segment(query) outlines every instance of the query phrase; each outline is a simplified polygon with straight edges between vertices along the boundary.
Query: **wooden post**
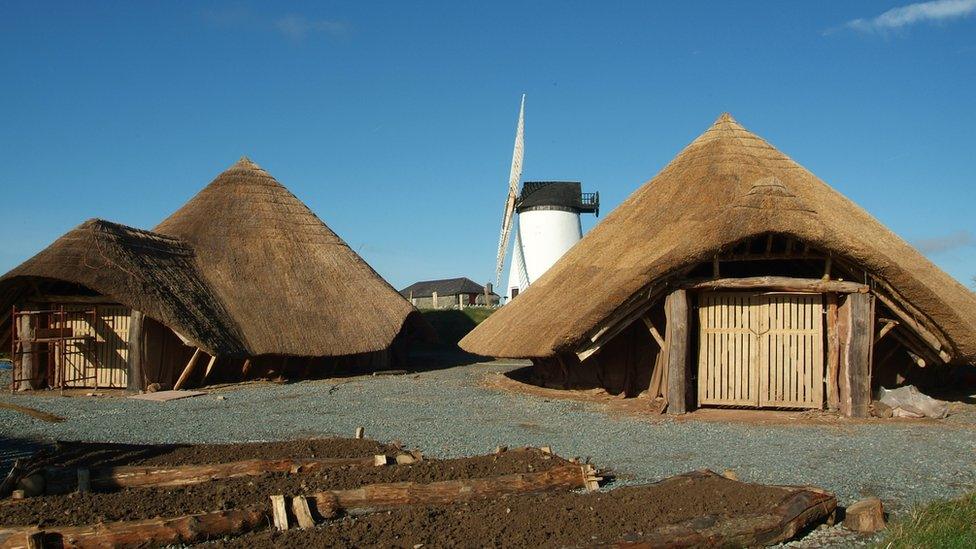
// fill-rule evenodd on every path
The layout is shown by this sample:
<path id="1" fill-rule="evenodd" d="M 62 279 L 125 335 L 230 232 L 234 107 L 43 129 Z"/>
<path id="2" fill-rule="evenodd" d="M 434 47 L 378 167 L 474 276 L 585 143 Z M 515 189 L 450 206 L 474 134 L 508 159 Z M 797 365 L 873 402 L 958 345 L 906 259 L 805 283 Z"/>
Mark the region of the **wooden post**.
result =
<path id="1" fill-rule="evenodd" d="M 680 288 L 668 295 L 665 301 L 667 343 L 668 341 L 668 380 L 667 385 L 669 414 L 683 414 L 687 412 L 687 398 L 689 382 L 688 370 L 689 346 L 689 312 L 687 292 Z"/>
<path id="2" fill-rule="evenodd" d="M 827 305 L 827 317 L 826 321 L 827 327 L 827 364 L 826 389 L 828 409 L 832 411 L 839 410 L 840 402 L 838 380 L 840 364 L 840 339 L 838 331 L 838 295 L 834 293 L 826 293 Z"/>
<path id="3" fill-rule="evenodd" d="M 289 524 L 285 499 L 283 495 L 271 495 L 270 497 L 273 520 L 273 523 L 276 529 L 282 531 L 289 529 Z"/>
<path id="4" fill-rule="evenodd" d="M 247 358 L 244 362 L 242 369 L 242 380 L 246 380 L 250 372 L 251 366 L 251 359 Z"/>
<path id="5" fill-rule="evenodd" d="M 315 522 L 312 516 L 310 508 L 306 497 L 302 496 L 297 496 L 292 499 L 292 510 L 300 529 L 311 528 L 315 526 Z"/>
<path id="6" fill-rule="evenodd" d="M 133 392 L 137 392 L 145 388 L 143 369 L 143 336 L 144 316 L 142 312 L 135 310 L 131 310 L 128 338 L 127 390 Z"/>
<path id="7" fill-rule="evenodd" d="M 19 344 L 19 362 L 16 355 L 11 357 L 13 365 L 15 377 L 21 380 L 11 388 L 15 391 L 32 390 L 32 379 L 34 378 L 35 370 L 35 346 L 28 341 Z M 21 341 L 34 339 L 34 328 L 32 320 L 33 316 L 26 314 L 17 316 L 16 320 L 17 324 L 16 328 L 17 336 Z"/>
<path id="8" fill-rule="evenodd" d="M 432 308 L 437 308 L 438 306 L 438 295 L 436 291 L 432 291 Z"/>
<path id="9" fill-rule="evenodd" d="M 846 299 L 840 311 L 842 322 L 846 321 L 847 328 L 842 335 L 847 336 L 842 340 L 841 369 L 843 378 L 841 382 L 842 392 L 841 410 L 844 415 L 859 418 L 868 417 L 871 398 L 871 366 L 874 336 L 874 297 L 870 294 L 850 294 Z"/>
<path id="10" fill-rule="evenodd" d="M 201 348 L 197 348 L 190 359 L 174 386 L 174 390 L 178 390 L 182 388 L 189 376 L 192 372 L 202 352 Z"/>

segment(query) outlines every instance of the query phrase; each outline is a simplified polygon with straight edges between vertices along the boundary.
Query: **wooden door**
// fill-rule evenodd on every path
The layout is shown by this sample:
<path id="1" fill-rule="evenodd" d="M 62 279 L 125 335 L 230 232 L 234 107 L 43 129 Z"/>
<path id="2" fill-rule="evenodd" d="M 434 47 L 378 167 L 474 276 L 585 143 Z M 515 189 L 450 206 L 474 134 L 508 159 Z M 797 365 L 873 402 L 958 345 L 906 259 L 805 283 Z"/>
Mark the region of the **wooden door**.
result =
<path id="1" fill-rule="evenodd" d="M 63 355 L 56 351 L 54 358 L 55 365 L 63 377 L 65 387 L 114 388 L 126 388 L 128 373 L 128 334 L 130 318 L 130 311 L 127 307 L 116 305 L 97 305 L 94 326 L 89 314 L 74 313 L 67 316 L 65 324 L 75 334 L 92 334 L 89 339 L 75 339 L 66 341 L 67 348 Z M 85 307 L 79 306 L 65 306 L 67 311 L 80 311 Z"/>
<path id="2" fill-rule="evenodd" d="M 818 294 L 768 294 L 737 292 L 709 292 L 701 294 L 699 301 L 699 340 L 698 399 L 700 405 L 807 408 L 821 408 L 823 399 L 823 333 L 822 296 Z"/>

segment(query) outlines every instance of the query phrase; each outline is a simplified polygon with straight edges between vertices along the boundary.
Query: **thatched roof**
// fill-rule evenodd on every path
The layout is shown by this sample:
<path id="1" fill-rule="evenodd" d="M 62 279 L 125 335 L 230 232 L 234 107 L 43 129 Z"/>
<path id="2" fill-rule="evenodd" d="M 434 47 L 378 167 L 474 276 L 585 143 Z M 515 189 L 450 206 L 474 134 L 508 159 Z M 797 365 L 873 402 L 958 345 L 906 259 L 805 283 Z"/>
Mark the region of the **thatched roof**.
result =
<path id="1" fill-rule="evenodd" d="M 163 322 L 206 349 L 219 349 L 226 353 L 239 354 L 243 352 L 239 332 L 218 298 L 204 280 L 197 267 L 193 250 L 184 242 L 178 239 L 98 219 L 92 219 L 71 230 L 39 253 L 0 278 L 0 302 L 8 312 L 3 318 L 4 327 L 9 324 L 9 309 L 23 295 L 31 290 L 30 279 L 70 282 L 112 298 Z"/>
<path id="2" fill-rule="evenodd" d="M 692 264 L 708 261 L 726 245 L 769 232 L 789 235 L 857 263 L 876 278 L 887 283 L 931 321 L 954 347 L 956 358 L 976 361 L 976 296 L 859 207 L 758 136 L 745 129 L 725 113 L 709 129 L 691 143 L 658 174 L 629 197 L 522 294 L 486 320 L 460 342 L 462 349 L 478 354 L 505 357 L 543 357 L 576 348 L 591 330 L 646 284 Z"/>
<path id="3" fill-rule="evenodd" d="M 101 221 L 91 221 L 69 233 L 0 280 L 0 296 L 9 282 L 29 276 L 74 282 L 139 310 L 161 321 L 210 352 L 233 356 L 284 355 L 316 357 L 357 354 L 387 349 L 409 318 L 414 319 L 420 314 L 307 207 L 259 166 L 242 158 L 150 233 Z"/>

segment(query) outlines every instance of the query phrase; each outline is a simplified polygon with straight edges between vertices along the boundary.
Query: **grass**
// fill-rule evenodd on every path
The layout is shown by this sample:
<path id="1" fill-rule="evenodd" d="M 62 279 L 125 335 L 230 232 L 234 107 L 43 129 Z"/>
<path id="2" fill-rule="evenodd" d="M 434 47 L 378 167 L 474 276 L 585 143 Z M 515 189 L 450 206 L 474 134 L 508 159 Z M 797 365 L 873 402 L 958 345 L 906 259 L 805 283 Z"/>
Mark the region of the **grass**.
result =
<path id="1" fill-rule="evenodd" d="M 425 309 L 420 311 L 435 330 L 443 344 L 454 345 L 481 322 L 487 318 L 495 309 L 480 307 L 473 307 L 462 310 L 450 309 Z"/>
<path id="2" fill-rule="evenodd" d="M 976 491 L 958 499 L 931 503 L 914 509 L 905 517 L 890 524 L 885 539 L 877 546 L 881 548 L 915 548 L 919 547 L 958 548 L 969 548 L 976 547 Z"/>

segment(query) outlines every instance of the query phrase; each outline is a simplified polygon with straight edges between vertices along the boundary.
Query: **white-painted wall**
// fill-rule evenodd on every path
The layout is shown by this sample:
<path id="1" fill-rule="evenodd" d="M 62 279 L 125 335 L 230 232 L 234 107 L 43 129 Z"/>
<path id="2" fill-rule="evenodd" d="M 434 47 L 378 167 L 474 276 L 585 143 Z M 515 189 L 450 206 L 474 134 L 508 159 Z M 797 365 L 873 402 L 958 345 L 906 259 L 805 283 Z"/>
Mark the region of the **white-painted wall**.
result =
<path id="1" fill-rule="evenodd" d="M 582 238 L 581 220 L 578 213 L 556 210 L 531 210 L 518 214 L 518 227 L 515 237 L 515 246 L 506 297 L 511 300 L 512 288 L 519 288 L 520 293 L 526 288 L 520 283 L 518 274 L 521 269 L 518 256 L 519 246 L 524 263 L 524 271 L 529 285 L 538 279 L 576 243 Z"/>

